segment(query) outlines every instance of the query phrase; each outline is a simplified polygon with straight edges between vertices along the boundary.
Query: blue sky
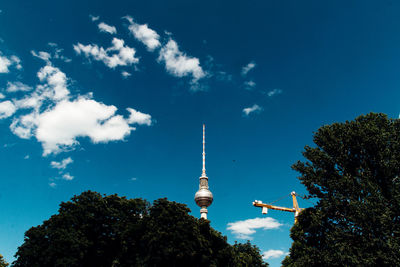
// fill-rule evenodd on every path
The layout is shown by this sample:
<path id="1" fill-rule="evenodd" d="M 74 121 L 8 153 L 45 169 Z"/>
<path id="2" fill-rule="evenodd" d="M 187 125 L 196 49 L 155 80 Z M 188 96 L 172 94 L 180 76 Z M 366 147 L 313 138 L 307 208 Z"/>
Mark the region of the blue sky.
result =
<path id="1" fill-rule="evenodd" d="M 229 242 L 250 240 L 262 250 L 271 266 L 278 266 L 291 245 L 289 233 L 293 220 L 292 214 L 271 210 L 267 216 L 250 204 L 256 199 L 271 203 L 294 190 L 300 194 L 306 193 L 290 166 L 302 157 L 303 146 L 312 144 L 312 133 L 325 124 L 352 119 L 359 115 L 371 112 L 382 112 L 397 118 L 400 110 L 400 36 L 399 3 L 395 1 L 217 1 L 39 1 L 31 2 L 15 0 L 0 2 L 0 208 L 0 252 L 11 262 L 18 246 L 22 244 L 24 232 L 56 213 L 60 202 L 89 189 L 103 193 L 145 198 L 150 201 L 162 197 L 187 204 L 195 217 L 200 215 L 193 199 L 201 173 L 202 123 L 206 124 L 207 173 L 214 200 L 208 214 L 212 226 L 228 237 Z M 288 196 L 275 204 L 290 207 L 292 199 Z M 304 207 L 312 204 L 300 199 L 299 204 Z"/>

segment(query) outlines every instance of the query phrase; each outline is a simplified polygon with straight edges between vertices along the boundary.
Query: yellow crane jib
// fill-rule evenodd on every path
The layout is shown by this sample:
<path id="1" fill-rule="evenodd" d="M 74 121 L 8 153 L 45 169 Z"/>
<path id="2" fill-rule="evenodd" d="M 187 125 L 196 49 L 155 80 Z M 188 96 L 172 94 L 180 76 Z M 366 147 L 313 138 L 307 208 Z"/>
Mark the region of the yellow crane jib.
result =
<path id="1" fill-rule="evenodd" d="M 291 194 L 293 202 L 293 208 L 289 208 L 276 206 L 269 204 L 261 203 L 263 202 L 259 200 L 255 200 L 253 203 L 253 206 L 262 208 L 262 212 L 263 214 L 267 214 L 268 213 L 268 209 L 284 211 L 289 212 L 293 212 L 295 216 L 295 223 L 297 222 L 297 218 L 298 214 L 304 209 L 299 208 L 298 203 L 296 197 L 296 193 L 293 191 Z"/>

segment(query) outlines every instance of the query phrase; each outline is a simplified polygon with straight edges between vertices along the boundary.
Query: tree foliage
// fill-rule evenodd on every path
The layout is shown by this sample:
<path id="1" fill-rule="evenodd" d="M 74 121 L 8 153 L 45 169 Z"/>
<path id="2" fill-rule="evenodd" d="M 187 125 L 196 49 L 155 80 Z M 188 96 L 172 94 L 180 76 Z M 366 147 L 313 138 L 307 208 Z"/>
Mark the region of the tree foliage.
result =
<path id="1" fill-rule="evenodd" d="M 233 247 L 234 251 L 236 265 L 234 266 L 247 266 L 249 267 L 268 266 L 267 264 L 263 264 L 263 260 L 259 248 L 247 241 L 246 243 L 235 243 Z"/>
<path id="2" fill-rule="evenodd" d="M 13 266 L 45 267 L 50 266 L 66 266 L 70 267 L 79 266 L 113 267 L 122 266 L 266 266 L 263 262 L 258 249 L 250 244 L 229 245 L 226 238 L 210 227 L 209 221 L 195 218 L 189 215 L 190 210 L 185 205 L 163 199 L 156 200 L 151 206 L 147 201 L 140 199 L 129 199 L 115 195 L 104 196 L 95 192 L 87 191 L 60 205 L 59 213 L 53 216 L 41 225 L 33 227 L 26 232 L 23 245 L 18 249 Z"/>
<path id="3" fill-rule="evenodd" d="M 0 267 L 7 267 L 9 265 L 4 259 L 2 255 L 0 253 Z"/>
<path id="4" fill-rule="evenodd" d="M 293 168 L 302 174 L 299 178 L 309 192 L 309 197 L 319 199 L 316 205 L 301 212 L 298 218 L 298 223 L 291 229 L 291 236 L 294 241 L 289 254 L 283 262 L 283 266 L 400 266 L 400 127 L 400 120 L 388 119 L 386 115 L 372 113 L 357 118 L 353 121 L 338 123 L 321 127 L 314 135 L 315 147 L 306 146 L 303 154 L 307 161 L 294 163 Z"/>

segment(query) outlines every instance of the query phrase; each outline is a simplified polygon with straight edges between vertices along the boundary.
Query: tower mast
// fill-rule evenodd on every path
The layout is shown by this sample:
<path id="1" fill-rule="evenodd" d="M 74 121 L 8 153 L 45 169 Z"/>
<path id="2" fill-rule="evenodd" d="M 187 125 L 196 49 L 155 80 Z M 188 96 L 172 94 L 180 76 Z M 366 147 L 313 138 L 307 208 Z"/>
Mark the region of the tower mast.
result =
<path id="1" fill-rule="evenodd" d="M 200 178 L 199 179 L 199 190 L 196 192 L 195 197 L 195 201 L 197 205 L 201 208 L 200 210 L 201 218 L 207 219 L 208 208 L 211 204 L 213 201 L 213 196 L 210 190 L 209 191 L 208 181 L 208 177 L 206 176 L 205 159 L 205 124 L 203 124 L 203 143 L 202 164 L 202 174 Z"/>
<path id="2" fill-rule="evenodd" d="M 205 124 L 203 124 L 203 149 L 202 158 L 203 162 L 202 169 L 202 176 L 205 177 L 206 177 L 205 161 Z"/>

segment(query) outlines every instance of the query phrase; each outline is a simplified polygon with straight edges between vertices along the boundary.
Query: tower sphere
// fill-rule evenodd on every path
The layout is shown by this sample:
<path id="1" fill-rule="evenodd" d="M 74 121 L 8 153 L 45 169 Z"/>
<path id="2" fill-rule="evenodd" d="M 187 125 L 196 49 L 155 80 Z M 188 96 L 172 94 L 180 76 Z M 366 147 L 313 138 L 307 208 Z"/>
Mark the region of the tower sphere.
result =
<path id="1" fill-rule="evenodd" d="M 213 195 L 210 190 L 205 188 L 202 188 L 198 190 L 195 195 L 195 200 L 196 204 L 200 207 L 207 207 L 211 205 L 213 201 Z"/>

